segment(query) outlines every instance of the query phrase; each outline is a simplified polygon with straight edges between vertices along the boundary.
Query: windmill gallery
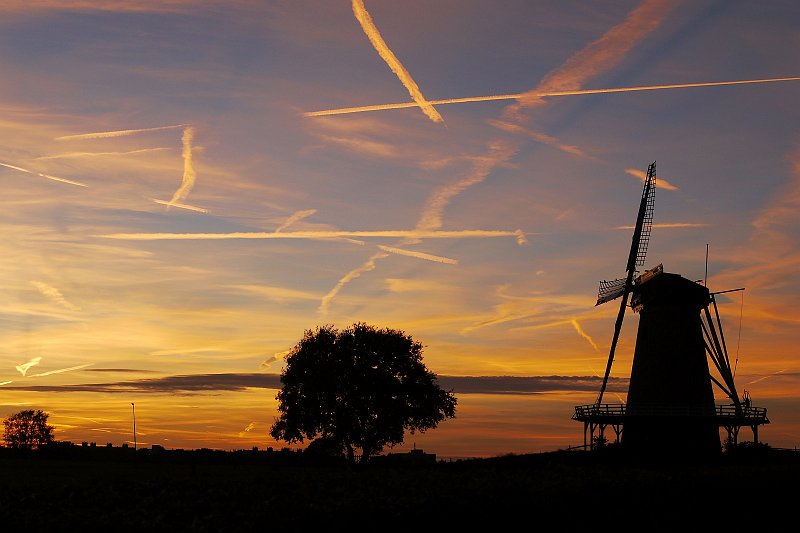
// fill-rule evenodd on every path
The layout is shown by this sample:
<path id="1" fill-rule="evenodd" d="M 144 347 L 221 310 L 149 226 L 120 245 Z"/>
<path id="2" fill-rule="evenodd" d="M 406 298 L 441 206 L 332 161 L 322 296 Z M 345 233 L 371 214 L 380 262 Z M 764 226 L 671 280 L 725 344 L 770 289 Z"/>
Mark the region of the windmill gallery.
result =
<path id="1" fill-rule="evenodd" d="M 675 453 L 698 455 L 720 454 L 720 430 L 725 428 L 727 444 L 736 444 L 741 427 L 749 427 L 757 444 L 759 425 L 768 424 L 766 409 L 752 406 L 746 390 L 740 397 L 735 384 L 715 295 L 739 290 L 712 292 L 705 286 L 705 280 L 692 281 L 674 273 L 665 272 L 661 264 L 638 275 L 637 268 L 644 264 L 652 227 L 656 177 L 656 162 L 648 167 L 626 268 L 626 278 L 601 282 L 596 306 L 621 298 L 606 369 L 597 400 L 593 404 L 576 406 L 572 419 L 583 423 L 584 447 L 594 449 L 607 443 L 606 429 L 610 426 L 614 432 L 614 442 L 632 453 Z M 626 404 L 602 403 L 612 365 L 625 311 L 628 306 L 640 315 Z M 719 387 L 730 403 L 716 405 L 712 385 Z"/>

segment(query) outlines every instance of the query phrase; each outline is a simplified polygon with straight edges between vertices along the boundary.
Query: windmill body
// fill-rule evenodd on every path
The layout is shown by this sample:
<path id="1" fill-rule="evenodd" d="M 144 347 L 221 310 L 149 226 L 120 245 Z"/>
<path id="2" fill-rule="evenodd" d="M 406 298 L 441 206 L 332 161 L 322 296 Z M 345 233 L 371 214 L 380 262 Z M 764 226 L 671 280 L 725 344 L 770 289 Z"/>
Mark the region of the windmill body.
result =
<path id="1" fill-rule="evenodd" d="M 701 312 L 710 302 L 710 293 L 706 287 L 675 274 L 661 272 L 650 279 L 634 286 L 632 301 L 639 310 L 639 321 L 627 399 L 627 419 L 621 441 L 624 448 L 641 450 L 693 450 L 714 453 L 721 451 L 712 383 L 710 379 L 701 319 Z M 665 428 L 680 427 L 680 435 L 665 439 Z"/>

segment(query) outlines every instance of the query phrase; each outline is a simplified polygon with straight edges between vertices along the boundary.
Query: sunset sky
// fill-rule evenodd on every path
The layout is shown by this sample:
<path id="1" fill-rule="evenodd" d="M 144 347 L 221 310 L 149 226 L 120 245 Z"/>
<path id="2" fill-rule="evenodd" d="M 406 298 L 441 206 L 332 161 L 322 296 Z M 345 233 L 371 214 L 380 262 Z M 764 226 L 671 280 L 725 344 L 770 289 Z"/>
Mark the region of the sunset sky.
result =
<path id="1" fill-rule="evenodd" d="M 424 434 L 409 435 L 396 452 L 415 447 L 453 458 L 547 451 L 583 443 L 583 425 L 570 419 L 575 405 L 594 402 L 607 361 L 618 303 L 595 306 L 599 281 L 623 277 L 645 171 L 657 161 L 654 225 L 645 265 L 706 281 L 711 291 L 745 288 L 718 297 L 736 384 L 767 410 L 771 423 L 760 430 L 760 440 L 778 448 L 800 446 L 800 33 L 797 0 L 581 0 L 315 0 L 58 0 L 6 0 L 0 4 L 0 182 L 3 192 L 0 280 L 0 418 L 27 408 L 47 410 L 59 441 L 131 444 L 134 405 L 138 446 L 233 449 L 286 446 L 269 438 L 284 357 L 307 330 L 328 323 L 342 329 L 357 321 L 402 330 L 424 344 L 424 361 L 458 397 L 457 417 Z M 626 317 L 605 400 L 624 402 L 638 318 L 632 311 Z"/>

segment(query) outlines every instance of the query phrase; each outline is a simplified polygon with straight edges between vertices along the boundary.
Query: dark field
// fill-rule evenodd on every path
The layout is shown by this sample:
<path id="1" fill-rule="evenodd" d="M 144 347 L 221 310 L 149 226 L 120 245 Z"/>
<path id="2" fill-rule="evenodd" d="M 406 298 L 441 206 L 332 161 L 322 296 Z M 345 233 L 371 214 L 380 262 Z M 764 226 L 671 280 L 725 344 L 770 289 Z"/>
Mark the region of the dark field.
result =
<path id="1" fill-rule="evenodd" d="M 3 531 L 394 531 L 464 530 L 469 531 L 539 530 L 572 531 L 610 530 L 667 531 L 696 531 L 698 526 L 728 531 L 796 531 L 800 477 L 800 453 L 775 451 L 727 456 L 705 462 L 637 460 L 588 452 L 559 452 L 415 465 L 376 465 L 352 469 L 342 465 L 303 464 L 295 460 L 266 460 L 235 454 L 197 456 L 141 453 L 107 454 L 98 448 L 95 453 L 19 455 L 0 448 L 0 523 Z"/>

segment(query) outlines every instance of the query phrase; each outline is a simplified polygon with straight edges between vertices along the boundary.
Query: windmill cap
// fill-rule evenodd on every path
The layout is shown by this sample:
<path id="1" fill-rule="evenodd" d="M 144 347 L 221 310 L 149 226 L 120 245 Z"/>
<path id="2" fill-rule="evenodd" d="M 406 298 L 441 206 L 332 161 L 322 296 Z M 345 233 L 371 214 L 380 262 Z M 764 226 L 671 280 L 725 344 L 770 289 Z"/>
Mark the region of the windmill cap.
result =
<path id="1" fill-rule="evenodd" d="M 701 309 L 707 305 L 710 299 L 710 293 L 708 289 L 700 284 L 673 273 L 662 273 L 650 279 L 645 283 L 633 287 L 633 299 L 644 309 L 654 306 L 665 307 L 683 307 Z"/>

